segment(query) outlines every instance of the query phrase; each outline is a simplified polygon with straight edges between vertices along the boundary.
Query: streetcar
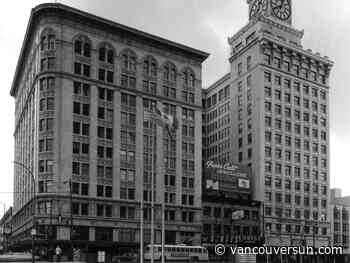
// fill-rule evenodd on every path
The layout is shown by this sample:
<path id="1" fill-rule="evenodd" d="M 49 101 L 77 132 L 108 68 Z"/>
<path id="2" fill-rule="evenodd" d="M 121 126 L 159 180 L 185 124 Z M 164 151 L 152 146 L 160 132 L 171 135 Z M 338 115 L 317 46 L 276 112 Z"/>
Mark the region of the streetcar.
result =
<path id="1" fill-rule="evenodd" d="M 190 246 L 179 244 L 181 245 L 164 245 L 164 254 L 165 260 L 174 261 L 189 261 L 193 262 L 202 261 L 208 261 L 209 257 L 208 256 L 208 252 L 206 248 L 201 246 Z M 144 259 L 146 260 L 150 260 L 152 256 L 152 248 L 153 250 L 153 256 L 154 260 L 161 260 L 162 250 L 162 245 L 148 245 L 145 250 Z"/>

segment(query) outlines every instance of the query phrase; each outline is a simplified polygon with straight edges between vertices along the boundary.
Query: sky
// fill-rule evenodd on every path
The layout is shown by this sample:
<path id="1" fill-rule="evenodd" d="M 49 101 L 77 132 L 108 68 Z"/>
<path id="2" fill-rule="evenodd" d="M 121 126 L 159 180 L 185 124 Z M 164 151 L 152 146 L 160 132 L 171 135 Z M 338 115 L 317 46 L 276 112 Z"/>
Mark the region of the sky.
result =
<path id="1" fill-rule="evenodd" d="M 211 54 L 209 58 L 203 65 L 203 86 L 206 87 L 230 70 L 228 61 L 229 49 L 227 38 L 233 35 L 248 22 L 248 6 L 246 0 L 70 0 L 57 1 L 112 20 L 207 52 Z M 342 189 L 344 195 L 350 195 L 350 175 L 347 164 L 350 145 L 350 90 L 347 85 L 350 81 L 350 56 L 348 50 L 350 46 L 350 0 L 293 0 L 293 23 L 296 28 L 305 30 L 303 41 L 304 48 L 329 56 L 335 63 L 331 76 L 330 106 L 331 130 L 331 144 L 330 148 L 331 160 L 331 187 L 337 187 Z M 12 204 L 13 190 L 13 163 L 14 100 L 9 94 L 11 84 L 29 16 L 32 7 L 47 1 L 27 0 L 23 1 L 3 1 L 0 14 L 0 118 L 2 127 L 0 131 L 0 168 L 0 216 L 4 206 L 8 207 Z"/>

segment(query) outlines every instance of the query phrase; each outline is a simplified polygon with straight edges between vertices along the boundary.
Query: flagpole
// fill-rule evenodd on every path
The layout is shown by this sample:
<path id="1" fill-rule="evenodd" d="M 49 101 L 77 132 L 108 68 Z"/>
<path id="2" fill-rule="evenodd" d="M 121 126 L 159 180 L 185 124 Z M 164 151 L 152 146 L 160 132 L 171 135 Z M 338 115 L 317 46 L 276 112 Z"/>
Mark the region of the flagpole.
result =
<path id="1" fill-rule="evenodd" d="M 154 122 L 153 117 L 152 115 L 151 122 L 151 162 L 152 160 L 151 169 L 151 250 L 152 248 L 151 257 L 151 263 L 154 263 L 154 160 L 155 148 L 154 150 L 155 145 L 154 126 Z"/>
<path id="2" fill-rule="evenodd" d="M 165 263 L 164 251 L 165 241 L 165 208 L 164 199 L 163 197 L 162 206 L 162 245 L 161 243 L 162 248 L 161 251 L 162 263 Z"/>
<path id="3" fill-rule="evenodd" d="M 162 241 L 161 246 L 161 263 L 165 263 L 165 255 L 164 251 L 165 243 L 165 203 L 164 194 L 163 192 L 162 199 L 162 203 L 161 208 L 162 212 L 162 216 L 161 221 L 162 219 L 161 228 Z M 170 140 L 170 145 L 171 143 L 171 136 L 169 136 Z M 165 174 L 165 170 L 164 168 L 164 172 Z M 164 181 L 164 177 L 163 175 L 163 179 Z M 163 185 L 165 185 L 164 183 Z M 164 137 L 164 134 L 163 135 Z"/>
<path id="4" fill-rule="evenodd" d="M 144 246 L 144 200 L 143 196 L 144 188 L 144 175 L 142 172 L 141 177 L 141 188 L 140 193 L 141 191 L 140 204 L 140 263 L 143 263 L 144 259 L 144 250 L 143 252 Z M 145 119 L 144 113 L 144 109 L 143 112 L 143 124 L 144 122 L 144 117 Z"/>
<path id="5" fill-rule="evenodd" d="M 161 253 L 161 263 L 165 263 L 164 246 L 165 248 L 165 207 L 164 192 L 163 194 L 163 198 L 161 198 L 162 202 L 161 203 Z M 169 129 L 171 126 L 171 128 L 176 127 L 174 118 L 171 116 L 169 119 L 169 115 L 161 111 L 160 111 L 156 106 L 155 111 L 158 116 L 157 120 L 160 118 L 162 122 L 162 127 L 165 123 L 166 124 L 168 125 L 167 129 L 168 129 L 170 141 L 172 138 L 172 136 Z M 154 239 L 154 233 L 153 235 L 154 227 L 154 208 L 153 195 L 152 198 L 152 204 L 151 223 L 152 227 L 151 238 L 152 245 L 153 245 Z M 152 196 L 153 194 L 154 183 L 153 185 L 154 180 L 153 171 L 154 167 L 154 163 L 152 161 Z M 152 147 L 152 151 L 156 152 L 155 146 L 156 134 L 154 134 L 154 142 L 152 141 L 153 146 Z M 151 263 L 154 263 L 154 250 L 152 249 Z M 156 122 L 154 126 L 155 126 L 155 130 L 157 128 L 158 122 Z M 153 125 L 152 123 L 152 127 L 153 129 Z M 152 157 L 153 159 L 153 155 L 152 153 Z"/>

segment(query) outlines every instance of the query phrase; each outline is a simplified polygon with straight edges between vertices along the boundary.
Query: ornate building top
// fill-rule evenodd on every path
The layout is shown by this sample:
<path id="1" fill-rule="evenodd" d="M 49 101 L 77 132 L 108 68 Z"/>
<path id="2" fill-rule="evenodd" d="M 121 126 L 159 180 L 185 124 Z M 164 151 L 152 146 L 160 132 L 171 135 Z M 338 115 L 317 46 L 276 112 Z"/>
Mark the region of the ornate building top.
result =
<path id="1" fill-rule="evenodd" d="M 290 25 L 292 24 L 292 5 L 291 0 L 248 0 L 249 8 L 249 19 L 251 20 L 257 17 L 263 16 L 268 17 L 280 23 Z"/>

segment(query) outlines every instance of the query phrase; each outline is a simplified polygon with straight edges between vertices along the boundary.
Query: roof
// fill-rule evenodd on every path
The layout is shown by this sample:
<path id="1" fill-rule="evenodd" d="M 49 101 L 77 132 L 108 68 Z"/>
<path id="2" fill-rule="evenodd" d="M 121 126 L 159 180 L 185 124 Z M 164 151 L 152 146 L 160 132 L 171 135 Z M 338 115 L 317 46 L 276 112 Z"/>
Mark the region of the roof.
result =
<path id="1" fill-rule="evenodd" d="M 23 62 L 25 59 L 29 41 L 32 36 L 32 32 L 35 27 L 35 23 L 39 16 L 48 11 L 52 11 L 56 15 L 63 14 L 69 17 L 83 21 L 86 20 L 93 22 L 107 29 L 111 29 L 118 32 L 130 34 L 167 47 L 177 51 L 181 51 L 192 57 L 197 59 L 202 63 L 210 54 L 200 50 L 154 35 L 142 31 L 137 29 L 126 26 L 104 18 L 92 14 L 60 3 L 45 3 L 37 6 L 32 9 L 22 46 L 15 73 L 10 93 L 13 97 L 15 95 L 17 80 L 22 70 Z"/>
<path id="2" fill-rule="evenodd" d="M 214 90 L 221 85 L 226 81 L 230 79 L 231 75 L 231 73 L 229 72 L 227 73 L 223 76 L 221 77 L 216 81 L 208 87 L 202 90 L 205 95 L 209 93 L 213 90 Z"/>
<path id="3" fill-rule="evenodd" d="M 336 205 L 345 206 L 350 207 L 350 196 L 344 196 L 346 197 L 335 198 L 333 204 Z"/>

